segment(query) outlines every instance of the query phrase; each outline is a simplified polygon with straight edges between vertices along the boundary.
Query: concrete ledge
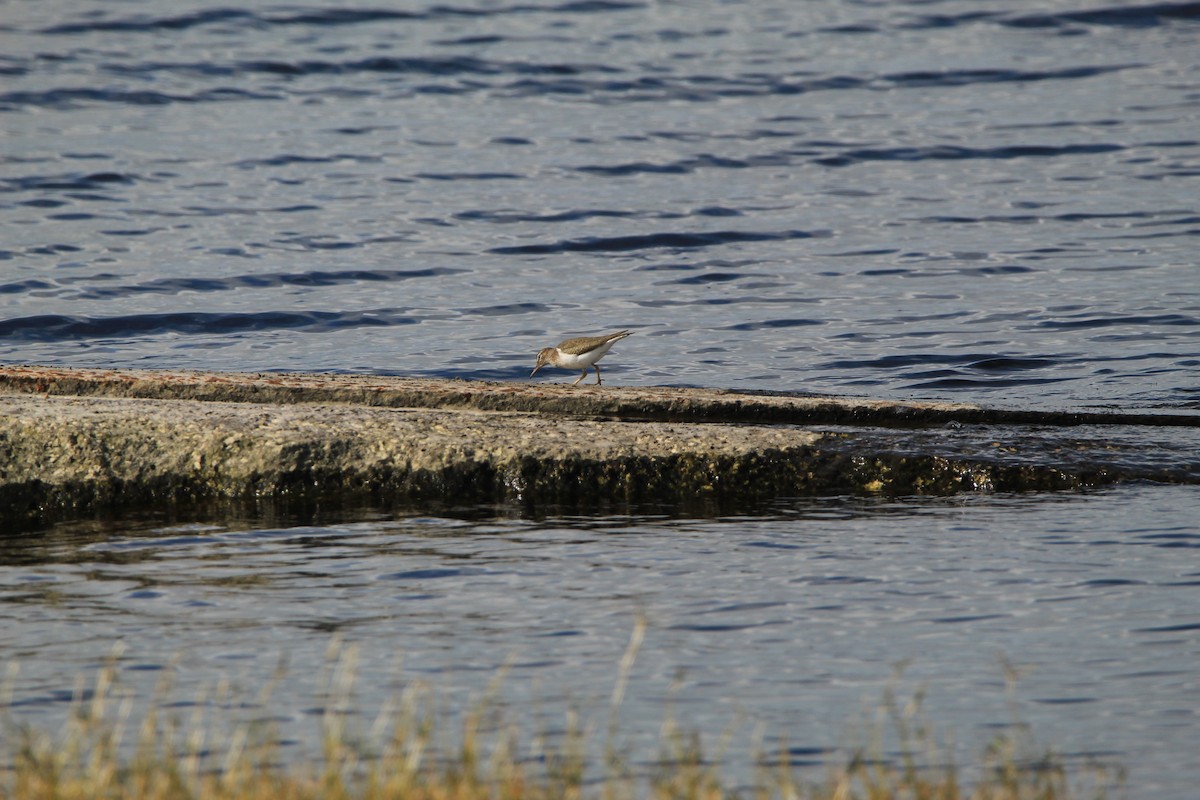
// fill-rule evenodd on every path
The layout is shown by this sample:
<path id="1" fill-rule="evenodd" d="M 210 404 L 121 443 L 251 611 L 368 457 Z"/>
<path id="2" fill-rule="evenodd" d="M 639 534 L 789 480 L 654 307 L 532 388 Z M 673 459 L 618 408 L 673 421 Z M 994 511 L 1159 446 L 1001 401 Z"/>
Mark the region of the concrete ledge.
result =
<path id="1" fill-rule="evenodd" d="M 183 399 L 272 404 L 339 403 L 398 408 L 457 408 L 481 410 L 605 416 L 637 420 L 903 426 L 937 425 L 951 423 L 1004 425 L 1031 424 L 1062 426 L 1095 425 L 1131 425 L 1200 428 L 1200 414 L 1158 414 L 990 409 L 971 404 L 890 401 L 855 398 L 693 388 L 596 386 L 588 383 L 573 388 L 566 383 L 509 383 L 336 374 L 234 373 L 183 371 L 66 369 L 51 367 L 0 365 L 0 392 L 161 399 Z"/>
<path id="2" fill-rule="evenodd" d="M 1137 467 L 1090 457 L 1102 447 L 1076 444 L 1065 457 L 1062 440 L 1044 436 L 1023 444 L 1020 457 L 998 455 L 993 439 L 967 446 L 952 434 L 919 438 L 861 425 L 863 420 L 905 425 L 959 423 L 960 414 L 987 414 L 972 406 L 759 395 L 688 389 L 579 388 L 345 376 L 91 371 L 25 367 L 0 367 L 0 519 L 29 525 L 66 516 L 233 498 L 337 498 L 339 502 L 463 505 L 497 501 L 584 509 L 601 503 L 739 506 L 783 496 L 848 493 L 943 494 L 965 491 L 1014 491 L 1076 489 L 1130 479 L 1193 481 L 1188 470 Z M 805 429 L 779 422 L 805 415 L 858 426 Z M 664 420 L 738 419 L 741 423 Z"/>

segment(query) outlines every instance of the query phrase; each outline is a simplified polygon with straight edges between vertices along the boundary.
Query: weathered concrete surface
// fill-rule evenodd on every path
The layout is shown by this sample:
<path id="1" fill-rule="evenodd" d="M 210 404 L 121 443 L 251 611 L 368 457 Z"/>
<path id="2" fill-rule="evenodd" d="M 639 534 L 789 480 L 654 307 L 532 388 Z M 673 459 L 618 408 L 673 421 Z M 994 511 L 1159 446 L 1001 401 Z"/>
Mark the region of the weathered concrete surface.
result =
<path id="1" fill-rule="evenodd" d="M 998 449 L 992 435 L 908 433 L 860 427 L 813 431 L 777 423 L 810 413 L 833 423 L 958 424 L 962 414 L 985 413 L 972 406 L 739 394 L 706 390 L 501 384 L 346 376 L 87 371 L 28 367 L 0 367 L 0 520 L 30 523 L 57 517 L 227 498 L 330 497 L 366 502 L 462 504 L 501 501 L 577 507 L 641 502 L 744 504 L 780 496 L 875 492 L 903 494 L 1082 488 L 1132 478 L 1191 481 L 1194 474 L 1173 464 L 1130 469 L 1103 459 L 1111 441 L 1028 436 L 1018 448 Z M 714 418 L 742 423 L 672 421 Z"/>
<path id="2" fill-rule="evenodd" d="M 263 373 L 256 374 L 181 371 L 69 369 L 33 366 L 0 366 L 0 392 L 164 399 L 185 399 L 255 403 L 344 403 L 401 408 L 452 408 L 602 416 L 641 420 L 904 426 L 940 424 L 954 422 L 974 424 L 1117 425 L 1200 427 L 1200 415 L 1137 414 L 990 409 L 971 404 L 887 401 L 845 397 L 811 396 L 694 388 L 597 386 L 590 384 L 509 383 L 333 374 Z"/>

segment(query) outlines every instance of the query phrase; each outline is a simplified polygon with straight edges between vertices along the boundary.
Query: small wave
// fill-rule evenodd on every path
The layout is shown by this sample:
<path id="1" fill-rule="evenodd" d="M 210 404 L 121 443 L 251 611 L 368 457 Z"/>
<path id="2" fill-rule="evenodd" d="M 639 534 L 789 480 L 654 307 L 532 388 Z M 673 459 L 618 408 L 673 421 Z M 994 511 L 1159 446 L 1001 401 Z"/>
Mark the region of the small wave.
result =
<path id="1" fill-rule="evenodd" d="M 120 286 L 91 287 L 81 290 L 78 297 L 82 299 L 114 299 L 146 294 L 171 295 L 186 292 L 217 292 L 244 289 L 267 289 L 277 287 L 323 287 L 364 282 L 386 283 L 419 278 L 434 278 L 465 273 L 463 269 L 437 267 L 411 270 L 369 270 L 319 271 L 241 275 L 218 278 L 176 278 L 158 279 L 136 284 Z"/>
<path id="2" fill-rule="evenodd" d="M 717 218 L 737 217 L 745 215 L 742 210 L 723 206 L 705 206 L 685 212 L 624 210 L 610 209 L 575 209 L 553 213 L 543 213 L 508 210 L 497 210 L 479 209 L 455 213 L 453 218 L 465 221 L 478 221 L 501 224 L 526 223 L 530 222 L 543 223 L 576 222 L 594 219 L 682 219 L 690 217 Z"/>
<path id="3" fill-rule="evenodd" d="M 427 77 L 544 76 L 564 77 L 593 73 L 616 73 L 617 68 L 601 64 L 547 63 L 525 60 L 491 60 L 470 56 L 452 55 L 448 56 L 398 57 L 382 56 L 343 61 L 307 59 L 294 61 L 269 59 L 245 60 L 227 63 L 150 61 L 106 64 L 102 70 L 114 75 L 144 79 L 163 73 L 196 77 L 235 80 L 255 75 L 283 76 L 290 78 L 313 76 L 352 76 L 358 74 L 414 75 Z M 62 96 L 63 89 L 46 97 L 33 94 L 11 97 L 11 103 L 30 105 L 60 105 L 76 100 L 120 99 L 120 93 L 113 97 L 88 97 Z M 412 91 L 420 93 L 477 91 L 488 87 L 478 80 L 460 86 L 434 85 L 413 86 Z M 163 95 L 152 99 L 159 103 L 223 98 L 217 97 L 183 97 Z"/>
<path id="4" fill-rule="evenodd" d="M 714 624 L 682 623 L 670 625 L 667 629 L 682 631 L 702 633 L 720 633 L 744 631 L 774 625 L 785 624 L 780 620 L 768 620 L 743 623 Z"/>
<path id="5" fill-rule="evenodd" d="M 540 303 L 515 303 L 462 309 L 458 310 L 464 315 L 477 316 L 503 316 L 545 312 L 553 310 L 551 306 Z"/>
<path id="6" fill-rule="evenodd" d="M 994 354 L 973 354 L 951 355 L 936 353 L 910 353 L 882 356 L 877 359 L 845 359 L 823 362 L 817 368 L 840 373 L 853 372 L 879 374 L 885 371 L 894 372 L 896 379 L 910 381 L 904 388 L 912 390 L 991 390 L 1015 386 L 1032 386 L 1061 383 L 1072 378 L 1060 375 L 1030 374 L 1048 369 L 1065 367 L 1079 360 L 1066 355 L 1017 356 Z"/>
<path id="7" fill-rule="evenodd" d="M 776 305 L 796 306 L 803 301 L 793 297 L 767 297 L 752 295 L 748 296 L 734 296 L 704 297 L 693 299 L 683 300 L 664 298 L 640 299 L 633 301 L 639 308 L 665 308 L 695 306 L 749 305 L 753 306 Z"/>
<path id="8" fill-rule="evenodd" d="M 156 18 L 140 17 L 113 20 L 93 19 L 84 22 L 62 23 L 41 29 L 40 33 L 52 35 L 69 35 L 99 31 L 140 32 L 151 32 L 165 30 L 182 30 L 196 26 L 236 20 L 249 20 L 256 16 L 249 12 L 235 9 L 209 9 L 193 13 L 171 17 Z"/>
<path id="9" fill-rule="evenodd" d="M 1080 25 L 1102 25 L 1132 28 L 1145 28 L 1157 26 L 1168 20 L 1190 20 L 1200 17 L 1200 3 L 1186 2 L 1182 3 L 1161 3 L 1141 6 L 1129 5 L 1083 10 L 1006 15 L 988 11 L 975 11 L 958 14 L 928 14 L 904 21 L 898 27 L 913 30 L 950 28 L 984 22 L 1019 28 L 1069 28 Z M 845 32 L 858 34 L 857 26 L 847 26 Z M 835 28 L 835 32 L 844 32 Z"/>
<path id="10" fill-rule="evenodd" d="M 463 570 L 452 568 L 428 568 L 392 573 L 379 576 L 379 579 L 386 580 L 408 581 L 415 580 L 427 580 L 454 577 L 459 577 L 467 573 Z M 479 573 L 473 569 L 472 573 Z"/>
<path id="11" fill-rule="evenodd" d="M 67 201 L 57 200 L 49 198 L 37 198 L 32 200 L 22 201 L 18 205 L 35 208 L 58 208 L 67 205 Z"/>
<path id="12" fill-rule="evenodd" d="M 616 72 L 615 68 L 593 65 L 578 65 L 562 63 L 542 63 L 526 61 L 496 61 L 467 56 L 447 56 L 443 57 L 378 57 L 346 62 L 314 61 L 293 62 L 263 61 L 240 62 L 237 69 L 244 72 L 264 72 L 272 74 L 295 76 L 318 74 L 351 74 L 360 72 L 414 74 L 438 76 L 455 75 L 495 75 L 502 74 L 571 75 L 589 71 Z"/>
<path id="13" fill-rule="evenodd" d="M 1065 382 L 1074 379 L 1069 377 L 1053 378 L 1007 378 L 1001 379 L 993 378 L 953 377 L 951 372 L 951 376 L 935 378 L 930 380 L 919 380 L 905 385 L 905 389 L 916 390 L 944 389 L 949 390 L 983 390 L 1042 385 Z"/>
<path id="14" fill-rule="evenodd" d="M 380 156 L 345 153 L 336 153 L 325 156 L 311 156 L 288 153 L 284 153 L 279 155 L 254 159 L 245 159 L 234 162 L 233 166 L 244 169 L 251 169 L 261 167 L 288 166 L 296 164 L 323 164 L 345 162 L 364 164 L 375 164 L 381 161 Z"/>
<path id="15" fill-rule="evenodd" d="M 149 106 L 182 103 L 211 102 L 230 100 L 266 100 L 279 99 L 279 95 L 228 88 L 219 88 L 203 91 L 190 95 L 183 95 L 145 90 L 131 90 L 71 88 L 40 91 L 31 91 L 0 93 L 0 110 L 12 110 L 27 106 L 55 109 L 71 109 L 87 103 L 114 103 L 137 106 Z"/>
<path id="16" fill-rule="evenodd" d="M 0 294 L 18 294 L 33 291 L 43 291 L 53 289 L 54 285 L 48 281 L 37 279 L 26 280 L 4 284 L 0 284 Z"/>
<path id="17" fill-rule="evenodd" d="M 711 154 L 701 154 L 673 162 L 665 163 L 637 162 L 613 165 L 585 165 L 574 168 L 580 172 L 611 177 L 620 177 L 637 174 L 686 174 L 703 169 L 741 169 L 778 166 L 786 166 L 794 160 L 792 154 L 782 153 L 767 153 L 758 156 L 737 158 L 716 156 Z"/>
<path id="18" fill-rule="evenodd" d="M 883 356 L 872 359 L 843 359 L 825 362 L 820 365 L 820 369 L 841 370 L 891 370 L 919 366 L 943 365 L 967 368 L 990 372 L 1009 372 L 1053 367 L 1070 363 L 1073 359 L 1066 356 L 1010 356 L 982 353 L 954 355 L 935 353 L 909 353 Z M 956 374 L 951 369 L 945 374 Z"/>
<path id="19" fill-rule="evenodd" d="M 714 283 L 723 283 L 753 277 L 771 277 L 762 274 L 746 273 L 710 272 L 678 279 L 668 282 L 683 285 L 696 285 Z"/>
<path id="20" fill-rule="evenodd" d="M 1156 543 L 1163 542 L 1170 546 L 1180 542 L 1193 546 L 1200 547 L 1200 534 L 1193 533 L 1189 531 L 1178 531 L 1180 532 L 1157 533 L 1140 536 L 1139 539 Z"/>
<path id="21" fill-rule="evenodd" d="M 492 91 L 519 97 L 576 96 L 593 103 L 660 102 L 664 101 L 703 102 L 758 96 L 787 96 L 811 92 L 860 90 L 885 91 L 908 88 L 959 87 L 984 83 L 1077 80 L 1141 65 L 1086 66 L 1057 70 L 967 70 L 917 71 L 876 76 L 824 76 L 799 78 L 789 75 L 760 75 L 716 78 L 706 75 L 615 77 L 624 70 L 607 64 L 485 59 L 473 56 L 450 56 L 403 57 L 381 56 L 352 60 L 247 60 L 226 64 L 203 62 L 155 62 L 104 65 L 103 70 L 115 75 L 145 77 L 163 72 L 233 80 L 254 73 L 291 77 L 369 73 L 464 78 L 459 84 L 437 83 L 409 87 L 415 93 L 465 93 Z M 145 105 L 253 99 L 279 99 L 281 90 L 254 92 L 220 87 L 187 95 L 137 89 L 60 88 L 0 94 L 0 109 L 35 107 L 65 109 L 88 103 L 119 103 Z M 635 163 L 621 167 L 584 167 L 583 171 L 625 169 L 624 173 L 651 172 L 680 173 L 704 167 L 739 168 L 784 165 L 797 154 L 768 154 L 737 158 L 707 154 L 678 164 Z M 512 76 L 507 83 L 467 79 Z M 756 136 L 783 136 L 787 134 L 759 131 Z"/>
<path id="22" fill-rule="evenodd" d="M 839 167 L 874 161 L 910 161 L 983 159 L 1006 160 L 1022 158 L 1043 158 L 1078 155 L 1091 155 L 1124 151 L 1126 146 L 1113 143 L 1055 145 L 1020 145 L 992 148 L 975 148 L 959 146 L 906 147 L 886 148 L 860 148 L 848 150 L 833 156 L 812 159 L 815 163 L 827 166 Z"/>
<path id="23" fill-rule="evenodd" d="M 553 6 L 540 7 L 520 4 L 479 9 L 462 6 L 438 5 L 423 11 L 407 11 L 379 8 L 327 8 L 270 14 L 260 14 L 238 9 L 221 8 L 165 17 L 138 16 L 120 19 L 92 19 L 81 22 L 62 23 L 41 29 L 40 33 L 52 35 L 73 35 L 99 31 L 131 33 L 152 33 L 167 30 L 177 31 L 206 25 L 235 23 L 248 28 L 261 28 L 269 26 L 329 26 L 365 24 L 394 21 L 400 22 L 448 17 L 481 17 L 507 14 L 540 12 L 553 13 L 596 13 L 641 8 L 643 4 L 616 0 L 576 0 Z"/>
<path id="24" fill-rule="evenodd" d="M 137 182 L 138 176 L 117 172 L 97 172 L 84 174 L 71 173 L 58 175 L 34 175 L 0 180 L 0 192 L 35 191 L 67 191 L 76 192 L 95 191 L 108 188 L 114 185 L 131 185 Z"/>
<path id="25" fill-rule="evenodd" d="M 0 249 L 0 260 L 5 261 L 11 260 L 22 255 L 58 255 L 62 253 L 79 253 L 84 248 L 71 245 L 41 245 L 33 247 L 26 247 L 23 252 L 18 253 L 7 249 Z M 12 287 L 20 287 L 27 284 L 24 282 L 6 284 Z M 13 289 L 6 294 L 18 294 L 19 290 Z M 4 294 L 4 291 L 0 290 L 0 294 Z"/>
<path id="26" fill-rule="evenodd" d="M 479 221 L 502 224 L 535 222 L 539 223 L 572 222 L 583 221 L 596 218 L 626 218 L 643 216 L 637 212 L 602 209 L 578 209 L 569 211 L 547 214 L 506 210 L 475 210 L 460 212 L 453 215 L 455 219 L 467 221 Z"/>
<path id="27" fill-rule="evenodd" d="M 660 248 L 684 249 L 701 248 L 744 242 L 773 241 L 810 238 L 825 234 L 797 230 L 778 232 L 725 231 L 699 233 L 665 233 L 611 237 L 598 237 L 541 244 L 511 246 L 492 248 L 488 252 L 499 254 L 551 254 L 569 252 L 614 252 Z"/>
<path id="28" fill-rule="evenodd" d="M 1138 62 L 1112 65 L 1090 65 L 1051 70 L 927 70 L 871 76 L 835 75 L 798 78 L 792 75 L 755 75 L 714 79 L 711 75 L 646 76 L 617 80 L 591 80 L 577 75 L 551 81 L 527 79 L 510 83 L 503 90 L 520 96 L 575 95 L 589 98 L 593 102 L 607 102 L 606 97 L 623 103 L 672 100 L 687 102 L 708 102 L 726 99 L 760 96 L 789 96 L 813 92 L 862 90 L 887 91 L 910 88 L 955 87 L 1007 82 L 1020 83 L 1085 79 L 1144 66 Z"/>
<path id="29" fill-rule="evenodd" d="M 1163 20 L 1190 20 L 1200 18 L 1200 3 L 1191 2 L 1187 3 L 1163 3 L 1140 6 L 1118 6 L 1089 10 L 1023 15 L 1001 19 L 1001 24 L 1014 27 L 1033 28 L 1063 27 L 1070 24 L 1101 25 L 1137 28 L 1152 27 L 1161 24 Z"/>
<path id="30" fill-rule="evenodd" d="M 426 173 L 415 173 L 414 177 L 425 180 L 440 181 L 485 180 L 521 180 L 527 177 L 516 173 L 500 172 L 478 172 Z"/>
<path id="31" fill-rule="evenodd" d="M 838 752 L 833 748 L 814 746 L 787 746 L 780 749 L 764 752 L 760 759 L 760 763 L 766 767 L 784 767 L 789 768 L 827 766 L 827 756 Z"/>
<path id="32" fill-rule="evenodd" d="M 1158 632 L 1169 633 L 1177 633 L 1195 631 L 1200 631 L 1200 622 L 1195 623 L 1186 623 L 1175 625 L 1171 625 L 1139 628 L 1134 630 L 1134 632 L 1143 633 L 1154 633 Z"/>
<path id="33" fill-rule="evenodd" d="M 787 318 L 743 323 L 727 326 L 723 330 L 751 331 L 758 330 L 822 325 L 826 323 L 821 320 L 798 318 Z"/>
<path id="34" fill-rule="evenodd" d="M 1154 326 L 1191 327 L 1200 326 L 1200 319 L 1182 314 L 1161 314 L 1157 315 L 1134 315 L 1090 316 L 1061 320 L 1045 320 L 1038 323 L 1035 327 L 1057 329 L 1076 329 L 1099 328 L 1118 326 Z"/>
<path id="35" fill-rule="evenodd" d="M 972 369 L 981 370 L 991 372 L 1009 372 L 1033 369 L 1040 369 L 1055 366 L 1062 363 L 1059 359 L 1037 358 L 1003 357 L 989 357 L 967 364 Z"/>
<path id="36" fill-rule="evenodd" d="M 166 17 L 137 16 L 117 19 L 93 19 L 82 22 L 62 23 L 41 29 L 40 33 L 51 35 L 74 35 L 96 32 L 151 33 L 167 30 L 176 31 L 217 24 L 237 23 L 247 28 L 271 25 L 323 25 L 358 24 L 391 20 L 409 20 L 423 15 L 413 13 L 380 9 L 325 9 L 320 11 L 270 15 L 258 14 L 239 9 L 219 8 Z"/>
<path id="37" fill-rule="evenodd" d="M 1156 220 L 1164 214 L 1174 212 L 1108 212 L 1104 213 L 1084 212 L 1044 215 L 1028 214 L 965 216 L 953 215 L 939 215 L 917 218 L 913 221 L 925 223 L 973 224 L 988 223 L 1014 224 L 1018 225 L 1031 224 L 1042 224 L 1048 222 L 1077 222 L 1119 220 Z M 1181 224 L 1188 220 L 1175 220 L 1170 222 L 1156 222 L 1153 224 Z"/>
<path id="38" fill-rule="evenodd" d="M 43 342 L 100 339 L 152 334 L 219 334 L 286 329 L 321 332 L 354 327 L 378 327 L 417 324 L 422 319 L 390 310 L 359 312 L 317 312 L 203 313 L 199 312 L 135 315 L 111 317 L 87 317 L 60 315 L 45 315 L 0 321 L 0 337 L 14 340 Z"/>
<path id="39" fill-rule="evenodd" d="M 1084 66 L 1052 70 L 979 69 L 971 70 L 924 70 L 882 75 L 878 80 L 895 88 L 914 88 L 949 87 L 996 83 L 1013 82 L 1027 83 L 1051 80 L 1067 80 L 1089 78 L 1142 66 L 1138 64 L 1120 64 L 1122 65 Z"/>
<path id="40" fill-rule="evenodd" d="M 937 617 L 931 618 L 931 622 L 943 624 L 952 624 L 973 623 L 983 621 L 999 619 L 1008 619 L 1014 615 L 1006 613 L 995 613 L 993 614 L 978 614 Z"/>

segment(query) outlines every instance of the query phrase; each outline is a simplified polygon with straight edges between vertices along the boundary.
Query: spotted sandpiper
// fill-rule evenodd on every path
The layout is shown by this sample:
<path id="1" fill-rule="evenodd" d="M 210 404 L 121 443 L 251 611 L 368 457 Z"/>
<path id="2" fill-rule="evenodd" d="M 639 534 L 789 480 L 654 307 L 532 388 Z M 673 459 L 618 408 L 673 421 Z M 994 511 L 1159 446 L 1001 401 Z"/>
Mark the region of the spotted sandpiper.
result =
<path id="1" fill-rule="evenodd" d="M 608 351 L 614 342 L 631 335 L 630 331 L 625 330 L 601 336 L 572 338 L 564 341 L 553 347 L 544 348 L 538 352 L 535 368 L 530 375 L 531 379 L 541 368 L 547 364 L 566 369 L 582 369 L 582 374 L 571 386 L 577 385 L 586 377 L 588 367 L 594 367 L 597 375 L 597 386 L 601 384 L 600 368 L 597 363 Z"/>

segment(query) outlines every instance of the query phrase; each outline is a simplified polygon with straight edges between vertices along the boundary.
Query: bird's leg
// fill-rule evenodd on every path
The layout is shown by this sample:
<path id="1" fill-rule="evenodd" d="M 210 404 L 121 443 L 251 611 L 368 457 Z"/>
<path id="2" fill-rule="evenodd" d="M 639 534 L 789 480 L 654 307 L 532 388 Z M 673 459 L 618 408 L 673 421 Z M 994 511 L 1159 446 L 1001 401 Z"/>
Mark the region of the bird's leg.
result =
<path id="1" fill-rule="evenodd" d="M 598 364 L 594 364 L 593 367 L 595 368 L 597 375 L 597 380 L 596 385 L 601 385 L 601 376 L 600 369 Z"/>
<path id="2" fill-rule="evenodd" d="M 573 382 L 572 386 L 576 386 L 586 377 L 587 373 L 586 367 L 582 372 L 581 376 Z"/>

